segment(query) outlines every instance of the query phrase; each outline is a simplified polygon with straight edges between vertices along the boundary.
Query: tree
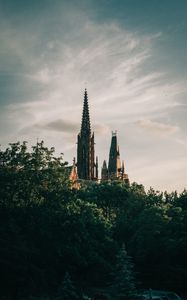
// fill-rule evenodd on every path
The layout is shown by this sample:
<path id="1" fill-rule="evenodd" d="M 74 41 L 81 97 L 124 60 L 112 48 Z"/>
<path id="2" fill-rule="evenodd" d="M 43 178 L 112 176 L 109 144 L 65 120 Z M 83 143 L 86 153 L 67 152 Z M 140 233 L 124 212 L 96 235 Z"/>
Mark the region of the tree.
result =
<path id="1" fill-rule="evenodd" d="M 11 144 L 5 151 L 0 150 L 0 180 L 1 184 L 0 197 L 0 205 L 7 206 L 27 206 L 44 202 L 49 201 L 55 196 L 60 194 L 60 198 L 62 198 L 62 193 L 69 187 L 69 183 L 66 165 L 63 161 L 63 157 L 54 157 L 54 147 L 50 148 L 44 147 L 44 142 L 37 142 L 36 146 L 33 146 L 31 152 L 28 151 L 26 142 L 21 143 L 19 142 Z"/>
<path id="2" fill-rule="evenodd" d="M 135 280 L 133 268 L 133 264 L 131 260 L 130 255 L 129 257 L 125 248 L 125 245 L 123 245 L 117 256 L 116 266 L 115 271 L 115 275 L 114 282 L 112 286 L 112 291 L 115 299 L 120 300 L 126 300 L 133 299 L 133 298 L 136 294 Z"/>
<path id="3" fill-rule="evenodd" d="M 59 300 L 75 300 L 79 299 L 79 297 L 75 288 L 71 280 L 71 278 L 68 272 L 66 272 L 64 278 L 64 279 L 58 290 L 56 299 Z"/>

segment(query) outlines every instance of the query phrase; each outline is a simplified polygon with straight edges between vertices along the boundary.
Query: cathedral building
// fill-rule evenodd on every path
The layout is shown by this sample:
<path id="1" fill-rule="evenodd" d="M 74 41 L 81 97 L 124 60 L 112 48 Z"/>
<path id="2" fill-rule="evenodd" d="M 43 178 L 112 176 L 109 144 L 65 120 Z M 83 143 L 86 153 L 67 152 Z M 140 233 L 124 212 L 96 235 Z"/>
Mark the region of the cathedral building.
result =
<path id="1" fill-rule="evenodd" d="M 91 131 L 91 127 L 89 111 L 88 98 L 87 90 L 85 88 L 84 96 L 82 117 L 81 128 L 79 133 L 77 137 L 77 163 L 74 158 L 72 169 L 70 175 L 70 179 L 72 182 L 74 187 L 76 187 L 76 182 L 83 181 L 92 181 L 99 182 L 98 175 L 98 157 L 95 158 L 95 151 L 94 132 Z M 101 181 L 112 181 L 114 180 L 123 181 L 129 185 L 129 181 L 128 176 L 125 172 L 124 163 L 123 161 L 121 165 L 119 147 L 117 141 L 117 133 L 112 131 L 112 137 L 109 155 L 108 168 L 105 160 L 103 163 L 101 174 Z"/>

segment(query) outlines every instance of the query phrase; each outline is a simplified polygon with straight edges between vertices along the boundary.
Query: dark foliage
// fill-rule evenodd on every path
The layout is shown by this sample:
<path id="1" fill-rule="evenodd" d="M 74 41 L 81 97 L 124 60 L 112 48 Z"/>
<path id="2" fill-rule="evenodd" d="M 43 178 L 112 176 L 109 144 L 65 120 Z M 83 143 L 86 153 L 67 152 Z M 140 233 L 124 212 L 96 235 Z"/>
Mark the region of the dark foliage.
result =
<path id="1" fill-rule="evenodd" d="M 114 270 L 114 278 L 112 286 L 112 289 L 113 299 L 120 300 L 129 300 L 134 299 L 137 293 L 135 284 L 134 267 L 132 263 L 131 259 L 128 255 L 125 248 L 125 245 L 123 245 L 119 252 L 117 256 L 116 266 Z"/>
<path id="2" fill-rule="evenodd" d="M 62 283 L 59 287 L 57 292 L 57 296 L 54 298 L 57 300 L 76 300 L 80 299 L 75 287 L 74 286 L 72 282 L 71 278 L 68 272 L 66 272 L 64 278 L 64 279 Z"/>
<path id="3" fill-rule="evenodd" d="M 4 151 L 0 151 L 0 299 L 51 299 L 55 296 L 68 269 L 77 287 L 85 294 L 108 294 L 110 290 L 108 286 L 109 282 L 115 282 L 115 259 L 121 248 L 121 245 L 125 243 L 128 255 L 132 257 L 133 264 L 142 288 L 155 288 L 172 290 L 180 292 L 186 292 L 187 270 L 187 191 L 179 195 L 175 192 L 170 194 L 157 192 L 151 189 L 146 193 L 142 185 L 134 183 L 128 186 L 121 182 L 115 182 L 99 184 L 88 183 L 79 190 L 72 189 L 68 179 L 68 174 L 66 166 L 61 157 L 55 158 L 53 148 L 47 149 L 42 141 L 28 151 L 26 142 L 12 144 Z"/>

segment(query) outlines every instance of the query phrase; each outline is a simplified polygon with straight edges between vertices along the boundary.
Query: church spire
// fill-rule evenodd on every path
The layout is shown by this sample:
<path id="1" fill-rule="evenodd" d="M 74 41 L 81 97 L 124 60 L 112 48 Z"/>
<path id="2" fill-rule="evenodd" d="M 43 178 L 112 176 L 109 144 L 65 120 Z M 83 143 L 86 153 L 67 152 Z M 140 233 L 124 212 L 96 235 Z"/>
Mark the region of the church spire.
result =
<path id="1" fill-rule="evenodd" d="M 88 100 L 87 89 L 85 89 L 84 97 L 83 110 L 82 116 L 81 131 L 81 135 L 90 135 L 91 133 L 91 129 L 90 120 L 89 111 Z"/>
<path id="2" fill-rule="evenodd" d="M 101 181 L 107 181 L 108 179 L 108 170 L 106 160 L 105 161 L 104 159 L 103 164 L 101 171 Z"/>
<path id="3" fill-rule="evenodd" d="M 88 99 L 87 90 L 85 88 L 83 107 L 83 109 L 81 127 L 80 133 L 78 134 L 77 151 L 77 165 L 78 175 L 79 179 L 88 180 L 97 180 L 98 178 L 98 170 L 97 172 L 98 166 L 96 162 L 95 164 L 95 150 L 94 133 L 91 133 L 91 129 L 89 112 Z"/>
<path id="4" fill-rule="evenodd" d="M 109 158 L 108 171 L 110 179 L 111 178 L 115 178 L 117 177 L 118 169 L 119 152 L 118 144 L 117 143 L 117 132 L 115 131 L 116 132 L 112 132 L 112 137 L 110 149 Z"/>
<path id="5" fill-rule="evenodd" d="M 117 141 L 117 132 L 115 131 L 116 132 L 112 132 L 112 137 L 109 156 L 108 172 L 108 176 L 109 180 L 119 180 L 123 181 L 128 184 L 129 184 L 129 181 L 128 174 L 125 173 L 125 169 L 124 162 L 123 160 L 121 165 L 120 157 L 120 153 L 119 148 Z"/>

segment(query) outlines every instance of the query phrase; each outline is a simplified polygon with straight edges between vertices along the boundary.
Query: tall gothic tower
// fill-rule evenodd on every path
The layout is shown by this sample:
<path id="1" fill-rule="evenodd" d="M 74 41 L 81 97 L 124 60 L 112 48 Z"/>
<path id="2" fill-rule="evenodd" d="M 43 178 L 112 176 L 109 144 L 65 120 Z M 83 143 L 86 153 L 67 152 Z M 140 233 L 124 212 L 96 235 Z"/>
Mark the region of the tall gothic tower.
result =
<path id="1" fill-rule="evenodd" d="M 89 112 L 88 99 L 87 90 L 85 89 L 84 97 L 83 110 L 82 117 L 81 130 L 79 134 L 78 133 L 77 152 L 77 165 L 78 177 L 79 179 L 90 180 L 97 180 L 98 178 L 98 161 L 96 157 L 96 163 L 95 161 L 95 154 L 94 145 L 95 147 L 94 138 L 94 133 L 91 133 L 91 129 Z"/>
<path id="2" fill-rule="evenodd" d="M 120 158 L 119 147 L 117 143 L 117 136 L 116 132 L 112 132 L 112 137 L 109 156 L 108 172 L 109 176 L 111 179 L 115 179 L 119 178 L 119 175 L 121 171 L 121 165 Z"/>
<path id="3" fill-rule="evenodd" d="M 116 132 L 112 132 L 111 146 L 110 145 L 109 160 L 108 167 L 107 169 L 106 161 L 103 162 L 103 165 L 101 173 L 101 181 L 116 180 L 118 180 L 126 182 L 128 185 L 129 183 L 128 174 L 125 173 L 124 161 L 121 165 L 119 147 L 117 141 L 117 134 Z"/>

